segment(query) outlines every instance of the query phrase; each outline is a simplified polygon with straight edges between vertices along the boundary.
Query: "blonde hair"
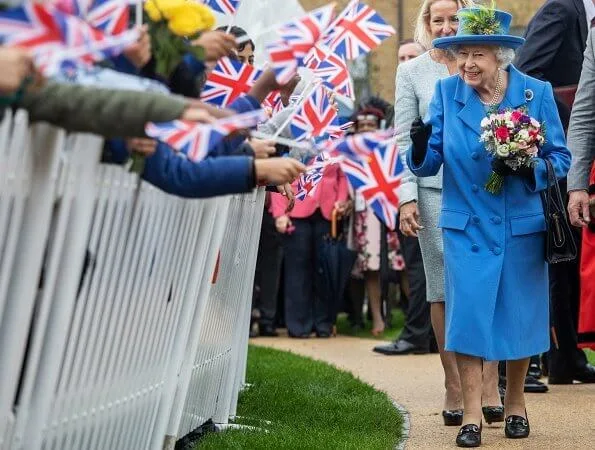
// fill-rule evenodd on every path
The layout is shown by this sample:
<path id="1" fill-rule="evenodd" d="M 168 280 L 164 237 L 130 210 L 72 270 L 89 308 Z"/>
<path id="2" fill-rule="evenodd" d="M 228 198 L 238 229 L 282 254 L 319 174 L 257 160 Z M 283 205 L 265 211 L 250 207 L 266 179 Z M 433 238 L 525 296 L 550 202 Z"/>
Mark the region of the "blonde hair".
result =
<path id="1" fill-rule="evenodd" d="M 420 9 L 416 22 L 414 34 L 414 40 L 424 47 L 425 50 L 432 48 L 432 42 L 433 38 L 429 32 L 430 14 L 430 9 L 433 4 L 441 0 L 424 0 Z M 456 2 L 459 9 L 465 7 L 474 7 L 474 0 L 450 0 Z"/>

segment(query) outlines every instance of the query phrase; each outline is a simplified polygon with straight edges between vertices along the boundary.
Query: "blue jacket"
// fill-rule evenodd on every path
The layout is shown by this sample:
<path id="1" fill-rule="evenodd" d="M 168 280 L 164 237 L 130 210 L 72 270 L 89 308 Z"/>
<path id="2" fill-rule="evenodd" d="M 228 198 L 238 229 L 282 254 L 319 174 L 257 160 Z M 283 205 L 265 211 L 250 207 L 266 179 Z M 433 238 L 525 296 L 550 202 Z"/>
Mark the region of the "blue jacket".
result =
<path id="1" fill-rule="evenodd" d="M 202 198 L 237 193 L 249 192 L 255 187 L 254 168 L 254 159 L 250 156 L 232 156 L 242 144 L 244 137 L 239 137 L 225 140 L 212 151 L 210 157 L 202 161 L 193 162 L 178 154 L 166 144 L 158 143 L 156 151 L 151 157 L 146 158 L 142 178 L 148 182 L 168 193 L 188 198 Z M 128 160 L 129 154 L 124 140 L 111 140 L 106 143 L 107 162 L 122 164 Z M 247 96 L 236 99 L 229 107 L 240 113 L 256 109 L 261 107 L 254 98 Z"/>
<path id="2" fill-rule="evenodd" d="M 526 105 L 531 116 L 545 125 L 546 142 L 540 150 L 534 173 L 534 180 L 527 181 L 515 176 L 506 177 L 502 192 L 494 196 L 483 188 L 491 173 L 491 158 L 480 141 L 480 123 L 486 112 L 476 92 L 457 75 L 438 81 L 425 121 L 433 126 L 425 159 L 420 165 L 414 165 L 410 149 L 408 155 L 408 165 L 417 177 L 434 176 L 443 165 L 443 190 L 439 226 L 442 230 L 444 250 L 446 318 L 446 350 L 496 360 L 519 359 L 543 352 L 549 348 L 548 275 L 544 252 L 546 227 L 540 193 L 547 185 L 545 164 L 542 158 L 548 158 L 552 163 L 558 178 L 565 177 L 570 165 L 570 157 L 550 84 L 525 75 L 510 65 L 508 86 L 501 107 L 515 108 Z"/>

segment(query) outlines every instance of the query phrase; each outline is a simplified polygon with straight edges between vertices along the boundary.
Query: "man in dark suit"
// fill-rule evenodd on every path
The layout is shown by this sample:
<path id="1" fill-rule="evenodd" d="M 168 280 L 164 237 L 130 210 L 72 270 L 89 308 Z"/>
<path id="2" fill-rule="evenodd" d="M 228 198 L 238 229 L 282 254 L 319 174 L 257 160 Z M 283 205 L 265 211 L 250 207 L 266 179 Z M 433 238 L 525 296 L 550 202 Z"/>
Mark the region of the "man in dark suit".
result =
<path id="1" fill-rule="evenodd" d="M 547 0 L 537 12 L 529 24 L 525 36 L 526 42 L 517 52 L 516 66 L 522 71 L 530 75 L 550 82 L 554 88 L 577 86 L 581 73 L 588 32 L 595 15 L 595 0 Z M 595 367 L 588 364 L 584 352 L 577 348 L 577 329 L 579 294 L 579 272 L 577 259 L 571 262 L 550 265 L 550 289 L 553 325 L 557 334 L 558 348 L 553 345 L 549 355 L 549 384 L 571 384 L 575 380 L 595 384 Z M 567 130 L 570 116 L 572 96 L 564 99 L 559 91 L 556 100 L 562 124 Z M 566 192 L 566 179 L 560 182 L 562 191 Z M 580 245 L 580 234 L 576 233 L 576 238 Z"/>

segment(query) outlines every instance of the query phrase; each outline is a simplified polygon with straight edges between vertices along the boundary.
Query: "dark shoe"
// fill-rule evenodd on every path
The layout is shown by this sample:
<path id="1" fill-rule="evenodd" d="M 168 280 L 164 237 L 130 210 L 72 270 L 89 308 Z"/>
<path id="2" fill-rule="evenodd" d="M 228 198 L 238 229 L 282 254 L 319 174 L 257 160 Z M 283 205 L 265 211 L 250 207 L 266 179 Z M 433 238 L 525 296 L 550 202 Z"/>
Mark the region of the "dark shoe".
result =
<path id="1" fill-rule="evenodd" d="M 532 377 L 536 379 L 540 379 L 542 376 L 542 371 L 539 364 L 535 363 L 531 363 L 529 366 L 528 370 L 527 375 Z"/>
<path id="2" fill-rule="evenodd" d="M 445 426 L 461 426 L 463 419 L 463 409 L 458 409 L 456 410 L 442 410 L 442 414 Z"/>
<path id="3" fill-rule="evenodd" d="M 507 438 L 514 439 L 526 438 L 529 436 L 530 430 L 528 419 L 521 416 L 515 415 L 511 415 L 506 418 L 505 435 Z"/>
<path id="4" fill-rule="evenodd" d="M 525 376 L 524 393 L 546 393 L 549 389 L 547 385 L 531 376 Z"/>
<path id="5" fill-rule="evenodd" d="M 473 424 L 469 424 L 461 427 L 458 434 L 456 439 L 456 443 L 458 447 L 479 447 L 481 444 L 481 426 Z"/>
<path id="6" fill-rule="evenodd" d="M 595 383 L 595 368 L 592 364 L 587 364 L 572 375 L 564 374 L 565 375 L 550 374 L 548 381 L 549 381 L 549 384 L 561 385 L 568 384 L 573 384 L 574 380 L 584 383 Z"/>
<path id="7" fill-rule="evenodd" d="M 278 336 L 278 332 L 271 326 L 260 325 L 260 336 L 269 337 L 276 337 Z"/>
<path id="8" fill-rule="evenodd" d="M 581 370 L 574 374 L 574 379 L 583 383 L 595 383 L 595 367 L 590 364 L 586 364 Z"/>
<path id="9" fill-rule="evenodd" d="M 331 333 L 329 332 L 317 332 L 316 335 L 316 337 L 321 338 L 329 338 L 331 337 Z"/>
<path id="10" fill-rule="evenodd" d="M 486 422 L 489 424 L 497 422 L 503 422 L 505 418 L 504 413 L 504 406 L 486 406 L 482 408 L 483 416 Z"/>
<path id="11" fill-rule="evenodd" d="M 426 348 L 418 347 L 412 344 L 407 341 L 401 339 L 386 345 L 383 345 L 374 347 L 373 351 L 379 353 L 387 355 L 395 355 L 418 354 L 426 354 L 430 351 Z"/>
<path id="12" fill-rule="evenodd" d="M 289 337 L 293 338 L 302 339 L 306 339 L 310 338 L 310 333 L 296 334 L 288 333 Z"/>

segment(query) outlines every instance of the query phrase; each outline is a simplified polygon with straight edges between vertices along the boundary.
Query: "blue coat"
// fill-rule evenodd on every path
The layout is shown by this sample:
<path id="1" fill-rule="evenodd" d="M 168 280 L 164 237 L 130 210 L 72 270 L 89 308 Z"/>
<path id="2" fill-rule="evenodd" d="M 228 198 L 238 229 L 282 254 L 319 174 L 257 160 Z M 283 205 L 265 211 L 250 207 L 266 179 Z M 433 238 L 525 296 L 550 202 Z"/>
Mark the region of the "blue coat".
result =
<path id="1" fill-rule="evenodd" d="M 514 360 L 541 353 L 549 349 L 549 308 L 548 269 L 545 260 L 545 220 L 539 192 L 547 187 L 545 162 L 538 158 L 532 182 L 514 176 L 506 177 L 502 192 L 498 195 L 489 194 L 483 187 L 491 173 L 491 158 L 479 141 L 480 123 L 486 112 L 476 92 L 457 75 L 437 81 L 434 95 L 426 119 L 433 127 L 425 159 L 418 167 L 413 162 L 409 148 L 408 164 L 415 175 L 423 177 L 436 175 L 443 164 L 443 193 L 439 224 L 443 234 L 445 272 L 446 350 L 493 360 Z M 546 142 L 540 150 L 539 157 L 547 157 L 552 163 L 558 178 L 565 177 L 570 165 L 570 157 L 550 84 L 525 75 L 510 65 L 508 87 L 501 107 L 519 107 L 526 104 L 531 116 L 546 125 Z"/>

